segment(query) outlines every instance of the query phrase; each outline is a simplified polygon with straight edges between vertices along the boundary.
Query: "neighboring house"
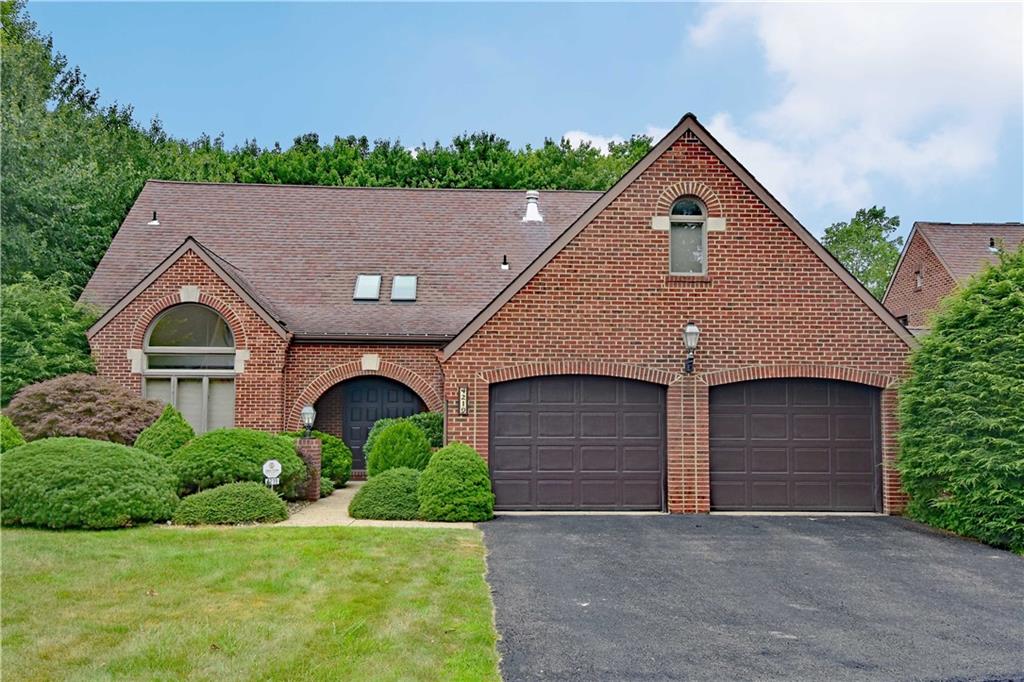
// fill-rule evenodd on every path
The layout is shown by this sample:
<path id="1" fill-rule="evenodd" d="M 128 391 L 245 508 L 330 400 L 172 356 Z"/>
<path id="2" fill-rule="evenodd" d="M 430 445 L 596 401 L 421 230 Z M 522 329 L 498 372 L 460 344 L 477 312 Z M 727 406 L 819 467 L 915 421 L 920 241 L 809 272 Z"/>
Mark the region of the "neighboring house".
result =
<path id="1" fill-rule="evenodd" d="M 1024 223 L 985 223 L 963 224 L 915 222 L 883 297 L 883 304 L 917 336 L 929 329 L 929 317 L 938 307 L 940 302 L 958 286 L 988 265 L 997 263 L 1000 250 L 1016 251 L 1024 240 Z"/>
<path id="2" fill-rule="evenodd" d="M 358 470 L 367 431 L 376 418 L 424 410 L 445 411 L 445 439 L 468 442 L 488 460 L 499 509 L 645 509 L 695 513 L 714 509 L 898 511 L 905 501 L 894 470 L 897 392 L 913 337 L 689 114 L 606 193 L 269 186 L 148 181 L 82 296 L 107 311 L 88 333 L 99 372 L 151 397 L 176 403 L 198 430 L 231 425 L 270 430 L 297 429 L 304 404 L 317 407 L 317 428 L 340 435 L 353 447 Z M 691 321 L 701 330 L 690 374 L 683 331 Z"/>

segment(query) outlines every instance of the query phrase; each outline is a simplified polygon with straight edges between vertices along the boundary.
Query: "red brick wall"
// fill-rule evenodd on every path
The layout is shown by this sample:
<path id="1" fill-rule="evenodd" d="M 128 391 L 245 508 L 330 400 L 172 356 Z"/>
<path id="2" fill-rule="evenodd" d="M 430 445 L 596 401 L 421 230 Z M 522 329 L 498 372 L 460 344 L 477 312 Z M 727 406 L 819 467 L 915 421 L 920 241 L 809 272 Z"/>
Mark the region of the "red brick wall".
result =
<path id="1" fill-rule="evenodd" d="M 907 248 L 901 264 L 894 276 L 884 301 L 885 306 L 896 316 L 908 315 L 908 327 L 929 327 L 929 316 L 938 306 L 941 300 L 955 289 L 956 283 L 934 253 L 920 233 L 915 232 Z M 916 274 L 919 270 L 923 276 L 923 286 L 919 290 L 916 286 Z"/>
<path id="2" fill-rule="evenodd" d="M 445 363 L 445 397 L 449 401 L 448 438 L 469 442 L 486 456 L 488 441 L 487 403 L 489 383 L 517 376 L 573 371 L 635 377 L 653 370 L 659 383 L 671 384 L 668 393 L 668 454 L 669 506 L 672 511 L 708 510 L 708 386 L 716 372 L 756 367 L 749 377 L 804 376 L 877 380 L 882 386 L 896 383 L 906 370 L 907 345 L 695 137 L 688 135 L 674 145 L 612 203 Z M 651 216 L 666 212 L 667 194 L 686 181 L 697 181 L 711 216 L 725 216 L 728 229 L 708 234 L 708 276 L 701 278 L 668 277 L 669 233 L 650 229 Z M 681 375 L 685 353 L 680 330 L 692 318 L 703 328 L 694 376 Z M 886 509 L 897 510 L 901 499 L 888 464 L 896 454 L 891 432 L 885 434 Z M 456 414 L 458 386 L 470 387 L 470 415 Z M 893 428 L 894 399 L 883 396 L 884 422 Z"/>

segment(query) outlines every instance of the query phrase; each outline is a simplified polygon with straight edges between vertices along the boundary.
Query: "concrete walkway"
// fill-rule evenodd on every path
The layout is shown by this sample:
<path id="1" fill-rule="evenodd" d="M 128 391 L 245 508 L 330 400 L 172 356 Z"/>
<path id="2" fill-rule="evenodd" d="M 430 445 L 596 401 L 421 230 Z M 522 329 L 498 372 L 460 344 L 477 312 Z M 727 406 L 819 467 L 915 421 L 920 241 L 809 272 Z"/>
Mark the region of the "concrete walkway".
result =
<path id="1" fill-rule="evenodd" d="M 360 481 L 350 481 L 345 487 L 334 491 L 330 496 L 321 499 L 301 509 L 286 520 L 275 525 L 274 527 L 312 527 L 335 526 L 367 526 L 423 528 L 455 528 L 472 529 L 474 524 L 467 522 L 456 522 L 446 523 L 438 522 L 353 519 L 348 513 L 348 507 L 352 498 L 364 482 Z"/>

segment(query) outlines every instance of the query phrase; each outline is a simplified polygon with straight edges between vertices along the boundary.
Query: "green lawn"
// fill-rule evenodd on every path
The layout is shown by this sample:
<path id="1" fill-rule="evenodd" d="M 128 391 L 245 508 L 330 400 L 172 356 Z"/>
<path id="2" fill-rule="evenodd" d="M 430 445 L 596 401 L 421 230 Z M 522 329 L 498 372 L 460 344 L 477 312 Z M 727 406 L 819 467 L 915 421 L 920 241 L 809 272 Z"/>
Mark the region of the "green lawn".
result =
<path id="1" fill-rule="evenodd" d="M 484 551 L 479 531 L 372 528 L 236 528 L 192 530 L 152 527 L 109 532 L 53 532 L 6 528 L 0 536 L 2 582 L 2 679 L 174 679 L 247 680 L 251 679 L 498 680 L 492 605 L 484 576 Z"/>

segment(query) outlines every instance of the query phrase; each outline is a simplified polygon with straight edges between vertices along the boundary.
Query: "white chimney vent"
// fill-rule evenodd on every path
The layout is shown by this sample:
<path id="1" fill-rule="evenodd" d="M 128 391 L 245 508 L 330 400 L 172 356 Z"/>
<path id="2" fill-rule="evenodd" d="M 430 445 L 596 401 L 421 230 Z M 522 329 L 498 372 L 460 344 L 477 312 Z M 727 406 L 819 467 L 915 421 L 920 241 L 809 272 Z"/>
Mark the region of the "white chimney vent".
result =
<path id="1" fill-rule="evenodd" d="M 527 204 L 526 213 L 522 220 L 524 222 L 543 222 L 543 217 L 539 210 L 539 191 L 535 190 L 526 191 Z"/>

